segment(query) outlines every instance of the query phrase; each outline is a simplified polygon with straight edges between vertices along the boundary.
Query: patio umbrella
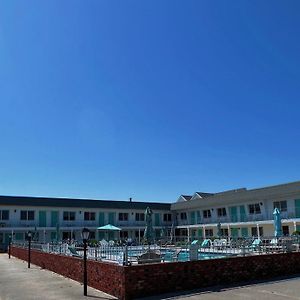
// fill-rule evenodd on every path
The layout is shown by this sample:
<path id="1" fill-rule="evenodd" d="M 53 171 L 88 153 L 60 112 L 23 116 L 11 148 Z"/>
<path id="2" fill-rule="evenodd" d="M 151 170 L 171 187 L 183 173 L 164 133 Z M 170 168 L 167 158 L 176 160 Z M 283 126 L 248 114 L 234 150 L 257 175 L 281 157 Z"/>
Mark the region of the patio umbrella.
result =
<path id="1" fill-rule="evenodd" d="M 145 213 L 146 223 L 146 227 L 144 233 L 144 238 L 147 242 L 149 245 L 153 242 L 154 238 L 154 232 L 152 224 L 152 210 L 148 207 L 147 206 Z"/>
<path id="2" fill-rule="evenodd" d="M 105 233 L 117 231 L 120 232 L 121 230 L 121 228 L 119 228 L 113 225 L 109 224 L 108 224 L 104 226 L 102 226 L 97 228 L 97 230 L 101 230 L 107 232 Z"/>
<path id="3" fill-rule="evenodd" d="M 273 213 L 274 219 L 274 227 L 275 231 L 274 233 L 275 237 L 278 237 L 282 236 L 282 230 L 281 221 L 281 217 L 280 212 L 278 208 L 275 208 Z"/>
<path id="4" fill-rule="evenodd" d="M 217 225 L 217 236 L 220 238 L 222 236 L 221 229 L 221 224 L 220 221 Z"/>

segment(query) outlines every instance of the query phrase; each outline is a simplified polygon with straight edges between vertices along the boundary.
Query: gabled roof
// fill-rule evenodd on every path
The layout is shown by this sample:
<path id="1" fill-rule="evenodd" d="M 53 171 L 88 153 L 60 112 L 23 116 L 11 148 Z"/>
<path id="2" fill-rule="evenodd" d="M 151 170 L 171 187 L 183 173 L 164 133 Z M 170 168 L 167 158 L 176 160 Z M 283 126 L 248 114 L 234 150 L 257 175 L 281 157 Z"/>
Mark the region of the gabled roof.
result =
<path id="1" fill-rule="evenodd" d="M 214 194 L 214 193 L 200 192 L 196 192 L 196 194 L 197 194 L 202 198 L 206 198 L 207 197 L 215 195 Z"/>
<path id="2" fill-rule="evenodd" d="M 62 207 L 95 208 L 101 208 L 124 209 L 141 209 L 143 210 L 149 207 L 154 210 L 170 210 L 170 203 L 145 202 L 129 201 L 103 200 L 80 199 L 66 198 L 59 198 L 37 197 L 11 196 L 0 196 L 0 205 L 30 206 L 53 207 Z"/>
<path id="3" fill-rule="evenodd" d="M 193 197 L 191 195 L 180 195 L 187 201 L 188 201 Z"/>

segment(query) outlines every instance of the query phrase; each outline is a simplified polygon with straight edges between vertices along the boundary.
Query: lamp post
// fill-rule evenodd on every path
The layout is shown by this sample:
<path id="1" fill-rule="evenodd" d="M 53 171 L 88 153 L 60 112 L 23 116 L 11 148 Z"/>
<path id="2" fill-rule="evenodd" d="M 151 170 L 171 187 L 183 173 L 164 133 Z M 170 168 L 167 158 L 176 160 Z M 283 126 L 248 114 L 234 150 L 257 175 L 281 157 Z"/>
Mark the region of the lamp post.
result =
<path id="1" fill-rule="evenodd" d="M 9 248 L 8 247 L 9 260 L 11 257 L 11 247 L 12 237 L 13 236 L 9 235 L 9 246 L 8 244 Z"/>
<path id="2" fill-rule="evenodd" d="M 90 233 L 89 229 L 85 228 L 83 228 L 82 232 L 82 236 L 84 247 L 84 261 L 83 276 L 84 294 L 84 296 L 87 296 L 87 253 L 86 255 L 87 249 L 87 242 L 89 238 Z"/>
<path id="3" fill-rule="evenodd" d="M 28 241 L 28 268 L 30 268 L 31 258 L 31 244 L 32 234 L 30 230 L 27 235 Z"/>

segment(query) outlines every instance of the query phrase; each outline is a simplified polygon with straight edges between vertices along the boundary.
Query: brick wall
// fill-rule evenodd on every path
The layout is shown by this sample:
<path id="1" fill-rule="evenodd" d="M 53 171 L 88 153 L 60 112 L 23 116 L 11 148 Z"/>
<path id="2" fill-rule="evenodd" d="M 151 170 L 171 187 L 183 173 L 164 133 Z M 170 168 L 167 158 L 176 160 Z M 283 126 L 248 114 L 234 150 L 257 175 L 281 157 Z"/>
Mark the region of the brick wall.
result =
<path id="1" fill-rule="evenodd" d="M 225 259 L 218 259 L 187 262 L 141 265 L 126 267 L 125 277 L 126 295 L 127 298 L 138 297 L 175 291 L 192 289 L 211 286 L 220 284 L 225 285 L 244 281 L 264 279 L 280 276 L 300 273 L 300 253 L 290 253 L 286 254 L 282 254 L 264 255 L 248 257 L 236 257 Z"/>
<path id="2" fill-rule="evenodd" d="M 198 288 L 211 286 L 219 284 L 225 285 L 244 281 L 253 280 L 266 279 L 278 276 L 295 274 L 300 273 L 300 253 L 288 253 L 284 254 L 277 254 L 246 257 L 237 257 L 225 259 L 220 259 L 186 262 L 154 264 L 129 266 L 125 267 L 102 262 L 88 261 L 88 285 L 124 300 L 142 296 L 153 295 L 168 292 Z M 40 252 L 32 250 L 32 263 L 78 281 L 82 282 L 82 259 Z M 12 255 L 27 261 L 27 249 L 12 247 Z"/>

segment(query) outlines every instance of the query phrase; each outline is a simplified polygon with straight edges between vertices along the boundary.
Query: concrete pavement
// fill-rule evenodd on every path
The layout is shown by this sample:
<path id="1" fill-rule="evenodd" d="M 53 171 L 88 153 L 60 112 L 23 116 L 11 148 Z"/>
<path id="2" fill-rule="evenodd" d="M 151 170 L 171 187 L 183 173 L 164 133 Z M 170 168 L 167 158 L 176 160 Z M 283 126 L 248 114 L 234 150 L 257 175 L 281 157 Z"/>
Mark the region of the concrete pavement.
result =
<path id="1" fill-rule="evenodd" d="M 88 287 L 88 297 L 83 297 L 83 286 L 77 282 L 47 270 L 42 269 L 32 264 L 30 269 L 27 268 L 27 262 L 11 257 L 10 261 L 7 254 L 0 254 L 0 300 L 49 300 L 70 299 L 74 300 L 91 299 L 100 299 L 104 300 L 109 299 L 116 299 L 114 297 L 92 288 Z"/>
<path id="2" fill-rule="evenodd" d="M 241 286 L 234 286 L 229 288 L 219 287 L 214 287 L 210 289 L 205 289 L 185 292 L 173 293 L 150 297 L 142 298 L 144 300 L 170 299 L 171 300 L 215 300 L 258 300 L 300 300 L 300 274 L 298 277 L 294 277 L 278 279 L 277 280 L 259 283 L 254 284 L 254 283 Z"/>

